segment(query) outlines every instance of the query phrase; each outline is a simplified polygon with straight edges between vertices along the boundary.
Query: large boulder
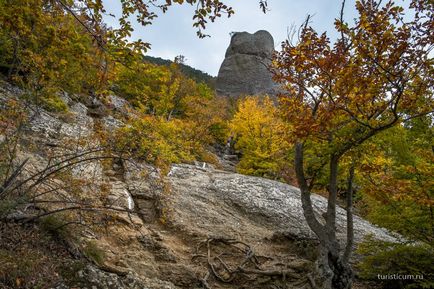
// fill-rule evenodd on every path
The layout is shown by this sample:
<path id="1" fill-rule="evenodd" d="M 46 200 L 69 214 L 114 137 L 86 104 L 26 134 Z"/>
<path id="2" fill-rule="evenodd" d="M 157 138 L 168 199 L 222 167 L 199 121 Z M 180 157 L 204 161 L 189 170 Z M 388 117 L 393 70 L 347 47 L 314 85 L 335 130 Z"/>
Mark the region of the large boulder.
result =
<path id="1" fill-rule="evenodd" d="M 259 236 L 264 237 L 278 234 L 297 239 L 315 239 L 315 235 L 309 228 L 303 214 L 301 203 L 301 196 L 298 188 L 276 181 L 233 173 L 188 165 L 174 165 L 168 176 L 172 189 L 172 212 L 175 220 L 181 228 L 187 224 L 199 235 L 214 234 L 230 237 L 239 236 L 246 240 L 257 240 Z M 368 235 L 372 235 L 379 240 L 397 242 L 398 238 L 384 228 L 380 228 L 357 216 L 354 216 L 354 240 L 357 245 Z M 338 238 L 343 244 L 346 240 L 346 211 L 338 206 L 336 224 Z M 317 218 L 323 221 L 323 215 L 327 209 L 327 199 L 312 193 L 312 200 Z"/>
<path id="2" fill-rule="evenodd" d="M 246 32 L 237 32 L 232 35 L 231 41 L 225 55 L 225 58 L 220 68 L 216 82 L 216 90 L 217 94 L 223 96 L 236 97 L 242 95 L 256 95 L 267 94 L 272 95 L 276 94 L 276 84 L 272 81 L 272 76 L 268 68 L 271 63 L 272 55 L 274 51 L 274 40 L 270 33 L 264 30 L 260 30 L 253 34 Z"/>

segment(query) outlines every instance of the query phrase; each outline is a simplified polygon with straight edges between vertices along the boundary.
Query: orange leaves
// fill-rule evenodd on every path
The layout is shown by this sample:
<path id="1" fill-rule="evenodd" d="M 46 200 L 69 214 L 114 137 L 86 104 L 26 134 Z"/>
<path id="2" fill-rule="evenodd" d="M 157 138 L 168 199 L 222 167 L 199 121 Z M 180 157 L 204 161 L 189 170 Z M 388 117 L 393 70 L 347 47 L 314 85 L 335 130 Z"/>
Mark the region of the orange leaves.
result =
<path id="1" fill-rule="evenodd" d="M 417 127 L 417 123 L 413 123 L 413 127 L 407 128 L 400 126 L 394 128 L 375 137 L 373 142 L 368 143 L 364 145 L 364 149 L 369 151 L 363 158 L 359 169 L 361 190 L 363 194 L 379 202 L 395 206 L 407 205 L 410 204 L 421 210 L 427 210 L 434 205 L 434 156 L 431 146 L 432 137 L 429 130 L 421 129 Z"/>
<path id="2" fill-rule="evenodd" d="M 425 1 L 413 1 L 414 11 L 403 17 L 403 10 L 391 1 L 381 4 L 373 0 L 356 1 L 356 7 L 359 14 L 353 25 L 337 20 L 335 26 L 341 37 L 332 45 L 324 34 L 320 36 L 309 26 L 302 28 L 297 43 L 284 42 L 273 63 L 275 80 L 281 83 L 285 91 L 280 98 L 280 110 L 294 130 L 294 135 L 303 146 L 304 163 L 298 165 L 299 179 L 308 179 L 313 190 L 334 186 L 334 176 L 342 180 L 349 163 L 356 163 L 358 191 L 380 202 L 379 206 L 370 204 L 370 209 L 379 207 L 383 211 L 389 210 L 387 218 L 395 213 L 391 213 L 396 205 L 402 210 L 402 214 L 411 219 L 427 232 L 432 232 L 433 217 L 426 213 L 433 209 L 433 180 L 432 140 L 420 152 L 407 148 L 411 153 L 391 147 L 390 143 L 397 143 L 388 138 L 388 144 L 382 147 L 377 143 L 371 143 L 379 134 L 389 131 L 397 134 L 392 137 L 400 137 L 406 133 L 403 124 L 413 126 L 406 123 L 434 111 L 434 69 L 431 57 L 434 40 L 432 36 L 433 18 L 433 5 Z M 337 172 L 327 171 L 326 165 L 338 157 L 341 168 Z M 430 116 L 428 129 L 432 129 L 432 117 Z M 397 227 L 388 223 L 388 227 Z"/>
<path id="3" fill-rule="evenodd" d="M 422 170 L 414 166 L 399 166 L 387 170 L 379 171 L 375 174 L 370 174 L 370 178 L 374 181 L 364 184 L 363 189 L 364 193 L 379 199 L 387 198 L 394 202 L 410 202 L 413 204 L 424 206 L 434 206 L 433 196 L 431 191 L 434 186 L 434 182 L 432 180 L 434 176 L 431 172 Z M 363 171 L 363 174 L 367 174 L 367 171 Z"/>
<path id="4" fill-rule="evenodd" d="M 401 120 L 433 111 L 433 100 L 434 80 L 432 76 L 433 64 L 430 60 L 427 42 L 429 38 L 432 46 L 434 40 L 419 27 L 432 23 L 432 15 L 427 12 L 427 18 L 418 17 L 405 23 L 401 20 L 395 23 L 402 15 L 403 9 L 389 1 L 380 7 L 374 0 L 355 2 L 359 15 L 354 26 L 336 20 L 335 25 L 342 37 L 332 46 L 325 34 L 319 35 L 309 26 L 302 28 L 299 42 L 293 45 L 288 40 L 282 44 L 282 51 L 276 54 L 274 65 L 275 79 L 284 85 L 286 92 L 281 95 L 282 112 L 294 126 L 297 134 L 301 139 L 309 136 L 317 139 L 332 140 L 336 145 L 336 151 L 341 154 L 379 132 L 396 124 Z"/>
<path id="5" fill-rule="evenodd" d="M 55 96 L 56 92 L 62 90 L 71 93 L 79 93 L 92 87 L 94 91 L 98 91 L 98 74 L 106 68 L 107 58 L 102 66 L 100 56 L 93 45 L 91 37 L 83 32 L 83 28 L 73 16 L 64 13 L 63 6 L 55 1 L 49 4 L 41 0 L 19 0 L 0 3 L 0 53 L 3 57 L 0 61 L 0 66 L 9 68 L 8 75 L 10 79 L 34 93 L 33 98 L 40 100 L 46 108 L 56 110 L 63 107 L 50 105 L 55 102 L 59 103 Z"/>

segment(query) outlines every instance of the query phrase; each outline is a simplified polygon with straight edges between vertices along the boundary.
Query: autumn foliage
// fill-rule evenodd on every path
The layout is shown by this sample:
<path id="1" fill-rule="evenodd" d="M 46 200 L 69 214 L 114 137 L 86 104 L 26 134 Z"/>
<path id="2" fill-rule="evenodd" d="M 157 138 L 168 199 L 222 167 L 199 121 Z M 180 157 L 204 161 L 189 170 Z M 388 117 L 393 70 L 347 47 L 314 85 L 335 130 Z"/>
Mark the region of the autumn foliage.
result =
<path id="1" fill-rule="evenodd" d="M 282 44 L 282 50 L 275 55 L 274 66 L 275 80 L 280 82 L 285 90 L 280 99 L 282 114 L 292 126 L 292 132 L 296 137 L 295 170 L 302 194 L 303 209 L 308 224 L 318 237 L 326 256 L 322 264 L 327 272 L 319 272 L 320 276 L 333 276 L 318 281 L 326 288 L 351 288 L 352 271 L 348 264 L 352 243 L 352 209 L 355 172 L 369 169 L 369 165 L 363 166 L 362 159 L 373 157 L 369 144 L 381 133 L 393 128 L 406 125 L 414 119 L 433 113 L 433 95 L 434 87 L 432 51 L 434 47 L 432 31 L 434 23 L 433 2 L 413 0 L 410 5 L 412 15 L 404 15 L 404 9 L 390 1 L 361 0 L 355 2 L 358 15 L 353 26 L 345 21 L 342 7 L 340 18 L 335 21 L 335 27 L 340 37 L 332 44 L 326 33 L 318 34 L 310 25 L 309 17 L 299 31 L 296 44 L 289 39 Z M 375 190 L 383 192 L 393 199 L 409 199 L 404 195 L 410 191 L 414 198 L 411 203 L 430 206 L 432 192 L 427 191 L 429 186 L 424 177 L 414 180 L 418 173 L 430 168 L 429 162 L 414 159 L 412 164 L 395 164 L 396 168 L 377 173 Z M 347 243 L 343 253 L 339 252 L 340 247 L 336 239 L 336 207 L 340 183 L 346 184 L 347 230 Z M 310 197 L 311 191 L 324 188 L 328 194 L 328 205 L 324 224 L 315 216 Z M 376 160 L 384 167 L 392 159 L 382 162 L 380 154 Z"/>
<path id="2" fill-rule="evenodd" d="M 241 153 L 241 158 L 237 168 L 240 173 L 278 179 L 282 179 L 282 173 L 290 161 L 292 147 L 289 141 L 288 132 L 288 126 L 281 119 L 277 108 L 269 97 L 247 97 L 244 99 L 239 100 L 236 113 L 230 122 L 230 131 L 234 138 L 235 144 L 235 149 Z"/>
<path id="3" fill-rule="evenodd" d="M 24 98 L 51 111 L 66 113 L 67 107 L 59 96 L 64 92 L 78 99 L 89 96 L 94 97 L 107 104 L 106 95 L 115 94 L 129 101 L 135 111 L 134 118 L 124 120 L 127 125 L 116 134 L 119 140 L 117 149 L 121 148 L 142 158 L 167 168 L 173 162 L 190 162 L 197 159 L 204 159 L 215 162 L 215 158 L 204 151 L 206 147 L 216 142 L 223 142 L 226 137 L 226 123 L 225 102 L 216 98 L 213 91 L 204 83 L 198 83 L 182 74 L 177 63 L 161 66 L 149 63 L 144 60 L 140 43 L 131 43 L 123 41 L 130 31 L 129 21 L 125 18 L 119 19 L 123 24 L 116 30 L 104 26 L 100 17 L 104 9 L 98 1 L 84 1 L 86 5 L 81 10 L 78 2 L 32 0 L 0 1 L 0 52 L 2 56 L 0 60 L 0 67 L 6 78 L 25 90 Z M 135 11 L 145 12 L 147 8 L 138 4 L 124 3 L 126 9 L 124 17 Z M 153 18 L 152 14 L 142 15 L 144 23 Z"/>

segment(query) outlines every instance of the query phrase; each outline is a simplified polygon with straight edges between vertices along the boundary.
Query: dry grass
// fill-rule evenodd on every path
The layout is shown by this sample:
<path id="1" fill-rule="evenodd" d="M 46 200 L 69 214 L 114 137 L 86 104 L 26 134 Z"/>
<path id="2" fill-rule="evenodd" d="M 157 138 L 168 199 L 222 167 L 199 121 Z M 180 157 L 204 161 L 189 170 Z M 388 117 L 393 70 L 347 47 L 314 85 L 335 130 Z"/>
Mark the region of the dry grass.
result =
<path id="1" fill-rule="evenodd" d="M 0 222 L 0 289 L 13 288 L 50 288 L 70 275 L 74 275 L 70 268 L 74 270 L 78 270 L 82 261 L 78 260 L 74 260 L 59 240 L 55 240 L 55 237 L 45 232 L 34 225 L 23 226 L 15 224 L 6 224 Z"/>

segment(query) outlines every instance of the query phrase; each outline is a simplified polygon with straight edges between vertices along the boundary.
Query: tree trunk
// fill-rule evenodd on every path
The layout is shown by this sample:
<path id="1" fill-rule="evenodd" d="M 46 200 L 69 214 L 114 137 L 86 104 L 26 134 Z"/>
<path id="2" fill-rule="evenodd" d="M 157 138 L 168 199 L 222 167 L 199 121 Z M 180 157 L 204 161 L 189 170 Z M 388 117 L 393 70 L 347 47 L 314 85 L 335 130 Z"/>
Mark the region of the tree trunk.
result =
<path id="1" fill-rule="evenodd" d="M 330 196 L 328 203 L 325 226 L 316 218 L 310 196 L 310 192 L 304 172 L 303 155 L 304 157 L 303 146 L 300 142 L 295 145 L 295 169 L 301 193 L 301 197 L 303 212 L 310 229 L 316 234 L 320 242 L 319 255 L 314 272 L 314 278 L 310 278 L 312 287 L 316 289 L 350 289 L 352 285 L 353 272 L 351 267 L 348 262 L 349 253 L 347 248 L 352 245 L 352 238 L 353 234 L 351 205 L 347 205 L 348 213 L 348 234 L 349 238 L 348 243 L 345 249 L 346 253 L 341 254 L 340 246 L 336 238 L 336 203 L 337 181 L 339 157 L 333 155 L 330 160 Z M 349 178 L 349 188 L 352 194 L 352 186 L 353 170 Z M 347 201 L 352 203 L 352 198 Z"/>
<path id="2" fill-rule="evenodd" d="M 319 250 L 319 256 L 315 264 L 314 275 L 315 273 L 314 283 L 312 287 L 316 289 L 350 289 L 352 285 L 353 273 L 351 266 L 342 258 L 339 252 L 339 248 L 333 248 L 337 245 L 331 245 L 321 244 Z"/>
<path id="3" fill-rule="evenodd" d="M 328 259 L 328 263 L 330 268 L 333 272 L 332 283 L 332 289 L 350 289 L 352 284 L 353 272 L 351 267 L 348 262 L 345 261 L 341 256 L 339 252 L 329 252 Z"/>

